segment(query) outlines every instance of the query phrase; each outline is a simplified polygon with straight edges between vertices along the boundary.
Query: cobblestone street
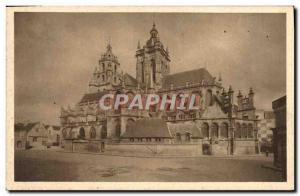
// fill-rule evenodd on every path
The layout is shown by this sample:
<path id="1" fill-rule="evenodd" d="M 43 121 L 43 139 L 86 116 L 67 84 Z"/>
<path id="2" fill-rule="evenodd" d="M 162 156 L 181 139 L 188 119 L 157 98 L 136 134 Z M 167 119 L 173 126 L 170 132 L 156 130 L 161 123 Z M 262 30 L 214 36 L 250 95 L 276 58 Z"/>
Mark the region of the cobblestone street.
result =
<path id="1" fill-rule="evenodd" d="M 231 157 L 208 157 L 186 158 L 149 158 L 127 157 L 113 156 L 90 154 L 67 153 L 50 150 L 43 151 L 33 150 L 22 151 L 15 151 L 15 180 L 18 181 L 117 181 L 122 181 L 126 182 L 135 181 L 168 181 L 185 182 L 192 181 L 196 182 L 205 181 L 227 181 L 281 181 L 281 172 L 262 167 L 264 165 L 272 165 L 272 157 L 257 156 Z"/>

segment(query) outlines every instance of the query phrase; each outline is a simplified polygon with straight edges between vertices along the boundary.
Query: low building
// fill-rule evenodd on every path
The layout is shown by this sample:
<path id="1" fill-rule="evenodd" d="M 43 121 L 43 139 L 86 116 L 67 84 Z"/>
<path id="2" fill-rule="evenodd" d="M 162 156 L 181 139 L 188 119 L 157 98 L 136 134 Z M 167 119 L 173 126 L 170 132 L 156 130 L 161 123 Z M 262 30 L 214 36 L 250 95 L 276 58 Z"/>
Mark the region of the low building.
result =
<path id="1" fill-rule="evenodd" d="M 27 137 L 27 141 L 30 147 L 33 148 L 37 148 L 42 149 L 46 147 L 47 143 L 47 134 L 46 129 L 43 123 L 37 122 L 28 132 Z"/>
<path id="2" fill-rule="evenodd" d="M 15 124 L 15 135 L 14 133 L 15 139 L 15 149 L 20 149 L 39 148 L 44 148 L 46 147 L 47 139 L 47 135 L 45 127 L 43 123 L 37 122 L 34 122 L 30 123 L 19 123 Z"/>
<path id="3" fill-rule="evenodd" d="M 286 124 L 286 96 L 284 96 L 272 102 L 272 107 L 274 111 L 275 117 L 275 127 L 273 130 L 273 140 L 274 160 L 274 165 L 277 167 L 282 168 L 283 172 L 283 178 L 286 179 L 286 163 L 287 159 L 286 148 L 286 131 L 287 133 Z"/>
<path id="4" fill-rule="evenodd" d="M 34 125 L 34 123 L 22 124 L 24 123 L 16 123 L 14 127 L 14 134 L 15 148 L 16 150 L 21 149 L 27 149 L 29 146 L 27 140 L 27 136 L 28 132 Z"/>

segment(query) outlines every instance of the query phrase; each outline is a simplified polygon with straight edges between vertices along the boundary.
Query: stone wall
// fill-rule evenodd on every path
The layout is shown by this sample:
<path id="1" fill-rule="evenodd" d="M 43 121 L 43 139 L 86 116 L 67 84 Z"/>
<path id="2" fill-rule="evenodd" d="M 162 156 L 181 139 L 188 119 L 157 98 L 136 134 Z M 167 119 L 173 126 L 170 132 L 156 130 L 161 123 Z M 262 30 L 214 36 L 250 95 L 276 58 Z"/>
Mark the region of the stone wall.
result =
<path id="1" fill-rule="evenodd" d="M 113 154 L 132 155 L 154 156 L 197 156 L 202 155 L 202 144 L 107 144 L 106 147 L 105 152 Z"/>
<path id="2" fill-rule="evenodd" d="M 249 154 L 253 154 L 257 153 L 255 151 L 255 141 L 253 140 L 244 140 L 240 139 L 242 140 L 235 140 L 234 143 L 234 154 L 236 155 L 240 155 L 244 154 L 245 155 Z"/>
<path id="3" fill-rule="evenodd" d="M 212 155 L 229 155 L 229 145 L 228 140 L 223 140 L 225 141 L 218 141 L 218 143 L 216 144 L 212 144 Z"/>
<path id="4" fill-rule="evenodd" d="M 91 141 L 85 140 L 65 140 L 64 143 L 64 148 L 66 151 L 77 152 L 93 152 L 97 153 L 101 152 L 101 141 L 99 140 L 89 140 Z"/>
<path id="5" fill-rule="evenodd" d="M 182 144 L 152 143 L 147 144 L 145 143 L 106 143 L 103 148 L 102 140 L 93 140 L 89 141 L 85 140 L 64 140 L 64 148 L 66 151 L 77 152 L 90 152 L 99 153 L 103 151 L 106 154 L 118 155 L 137 156 L 176 156 L 180 157 L 185 156 L 217 155 L 223 156 L 229 155 L 229 145 L 228 140 L 222 140 L 217 142 L 210 145 L 208 141 L 205 141 L 197 143 Z M 255 141 L 245 140 L 239 140 L 234 142 L 234 155 L 242 155 L 255 154 Z M 209 147 L 205 151 L 203 144 Z"/>

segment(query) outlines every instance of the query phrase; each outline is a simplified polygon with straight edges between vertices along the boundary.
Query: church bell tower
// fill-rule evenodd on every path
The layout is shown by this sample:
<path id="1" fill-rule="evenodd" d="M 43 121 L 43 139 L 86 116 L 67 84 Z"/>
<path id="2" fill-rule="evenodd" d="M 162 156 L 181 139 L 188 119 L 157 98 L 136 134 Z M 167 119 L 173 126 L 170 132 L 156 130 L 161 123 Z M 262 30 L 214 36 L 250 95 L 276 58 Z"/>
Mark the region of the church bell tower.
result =
<path id="1" fill-rule="evenodd" d="M 111 45 L 109 43 L 106 48 L 107 49 L 105 53 L 101 55 L 101 59 L 98 61 L 98 65 L 96 65 L 92 78 L 89 84 L 89 91 L 92 93 L 99 92 L 105 90 L 112 89 L 116 86 L 120 85 L 120 79 L 121 75 L 120 70 L 120 64 L 118 61 L 118 57 L 113 54 Z"/>
<path id="2" fill-rule="evenodd" d="M 136 77 L 142 88 L 161 88 L 162 84 L 162 78 L 170 72 L 170 59 L 169 55 L 168 48 L 165 49 L 159 38 L 158 32 L 154 23 L 152 28 L 150 32 L 150 37 L 142 48 L 141 47 L 139 41 L 138 44 L 136 54 L 137 61 L 136 66 Z"/>

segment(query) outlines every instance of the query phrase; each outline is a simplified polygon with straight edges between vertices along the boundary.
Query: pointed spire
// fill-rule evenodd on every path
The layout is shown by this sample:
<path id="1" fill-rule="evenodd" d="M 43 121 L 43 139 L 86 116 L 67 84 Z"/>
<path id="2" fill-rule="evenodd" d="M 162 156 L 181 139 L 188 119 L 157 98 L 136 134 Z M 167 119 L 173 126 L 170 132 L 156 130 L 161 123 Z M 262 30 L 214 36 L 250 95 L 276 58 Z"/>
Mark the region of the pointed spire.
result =
<path id="1" fill-rule="evenodd" d="M 218 81 L 221 82 L 222 81 L 221 72 L 219 72 L 219 76 Z"/>
<path id="2" fill-rule="evenodd" d="M 237 98 L 238 97 L 242 97 L 242 94 L 240 90 L 239 90 Z"/>
<path id="3" fill-rule="evenodd" d="M 107 51 L 111 51 L 112 49 L 112 47 L 110 43 L 108 43 L 107 47 Z"/>
<path id="4" fill-rule="evenodd" d="M 158 31 L 157 31 L 155 23 L 153 21 L 153 26 L 150 32 L 152 38 L 157 37 L 158 33 Z"/>

